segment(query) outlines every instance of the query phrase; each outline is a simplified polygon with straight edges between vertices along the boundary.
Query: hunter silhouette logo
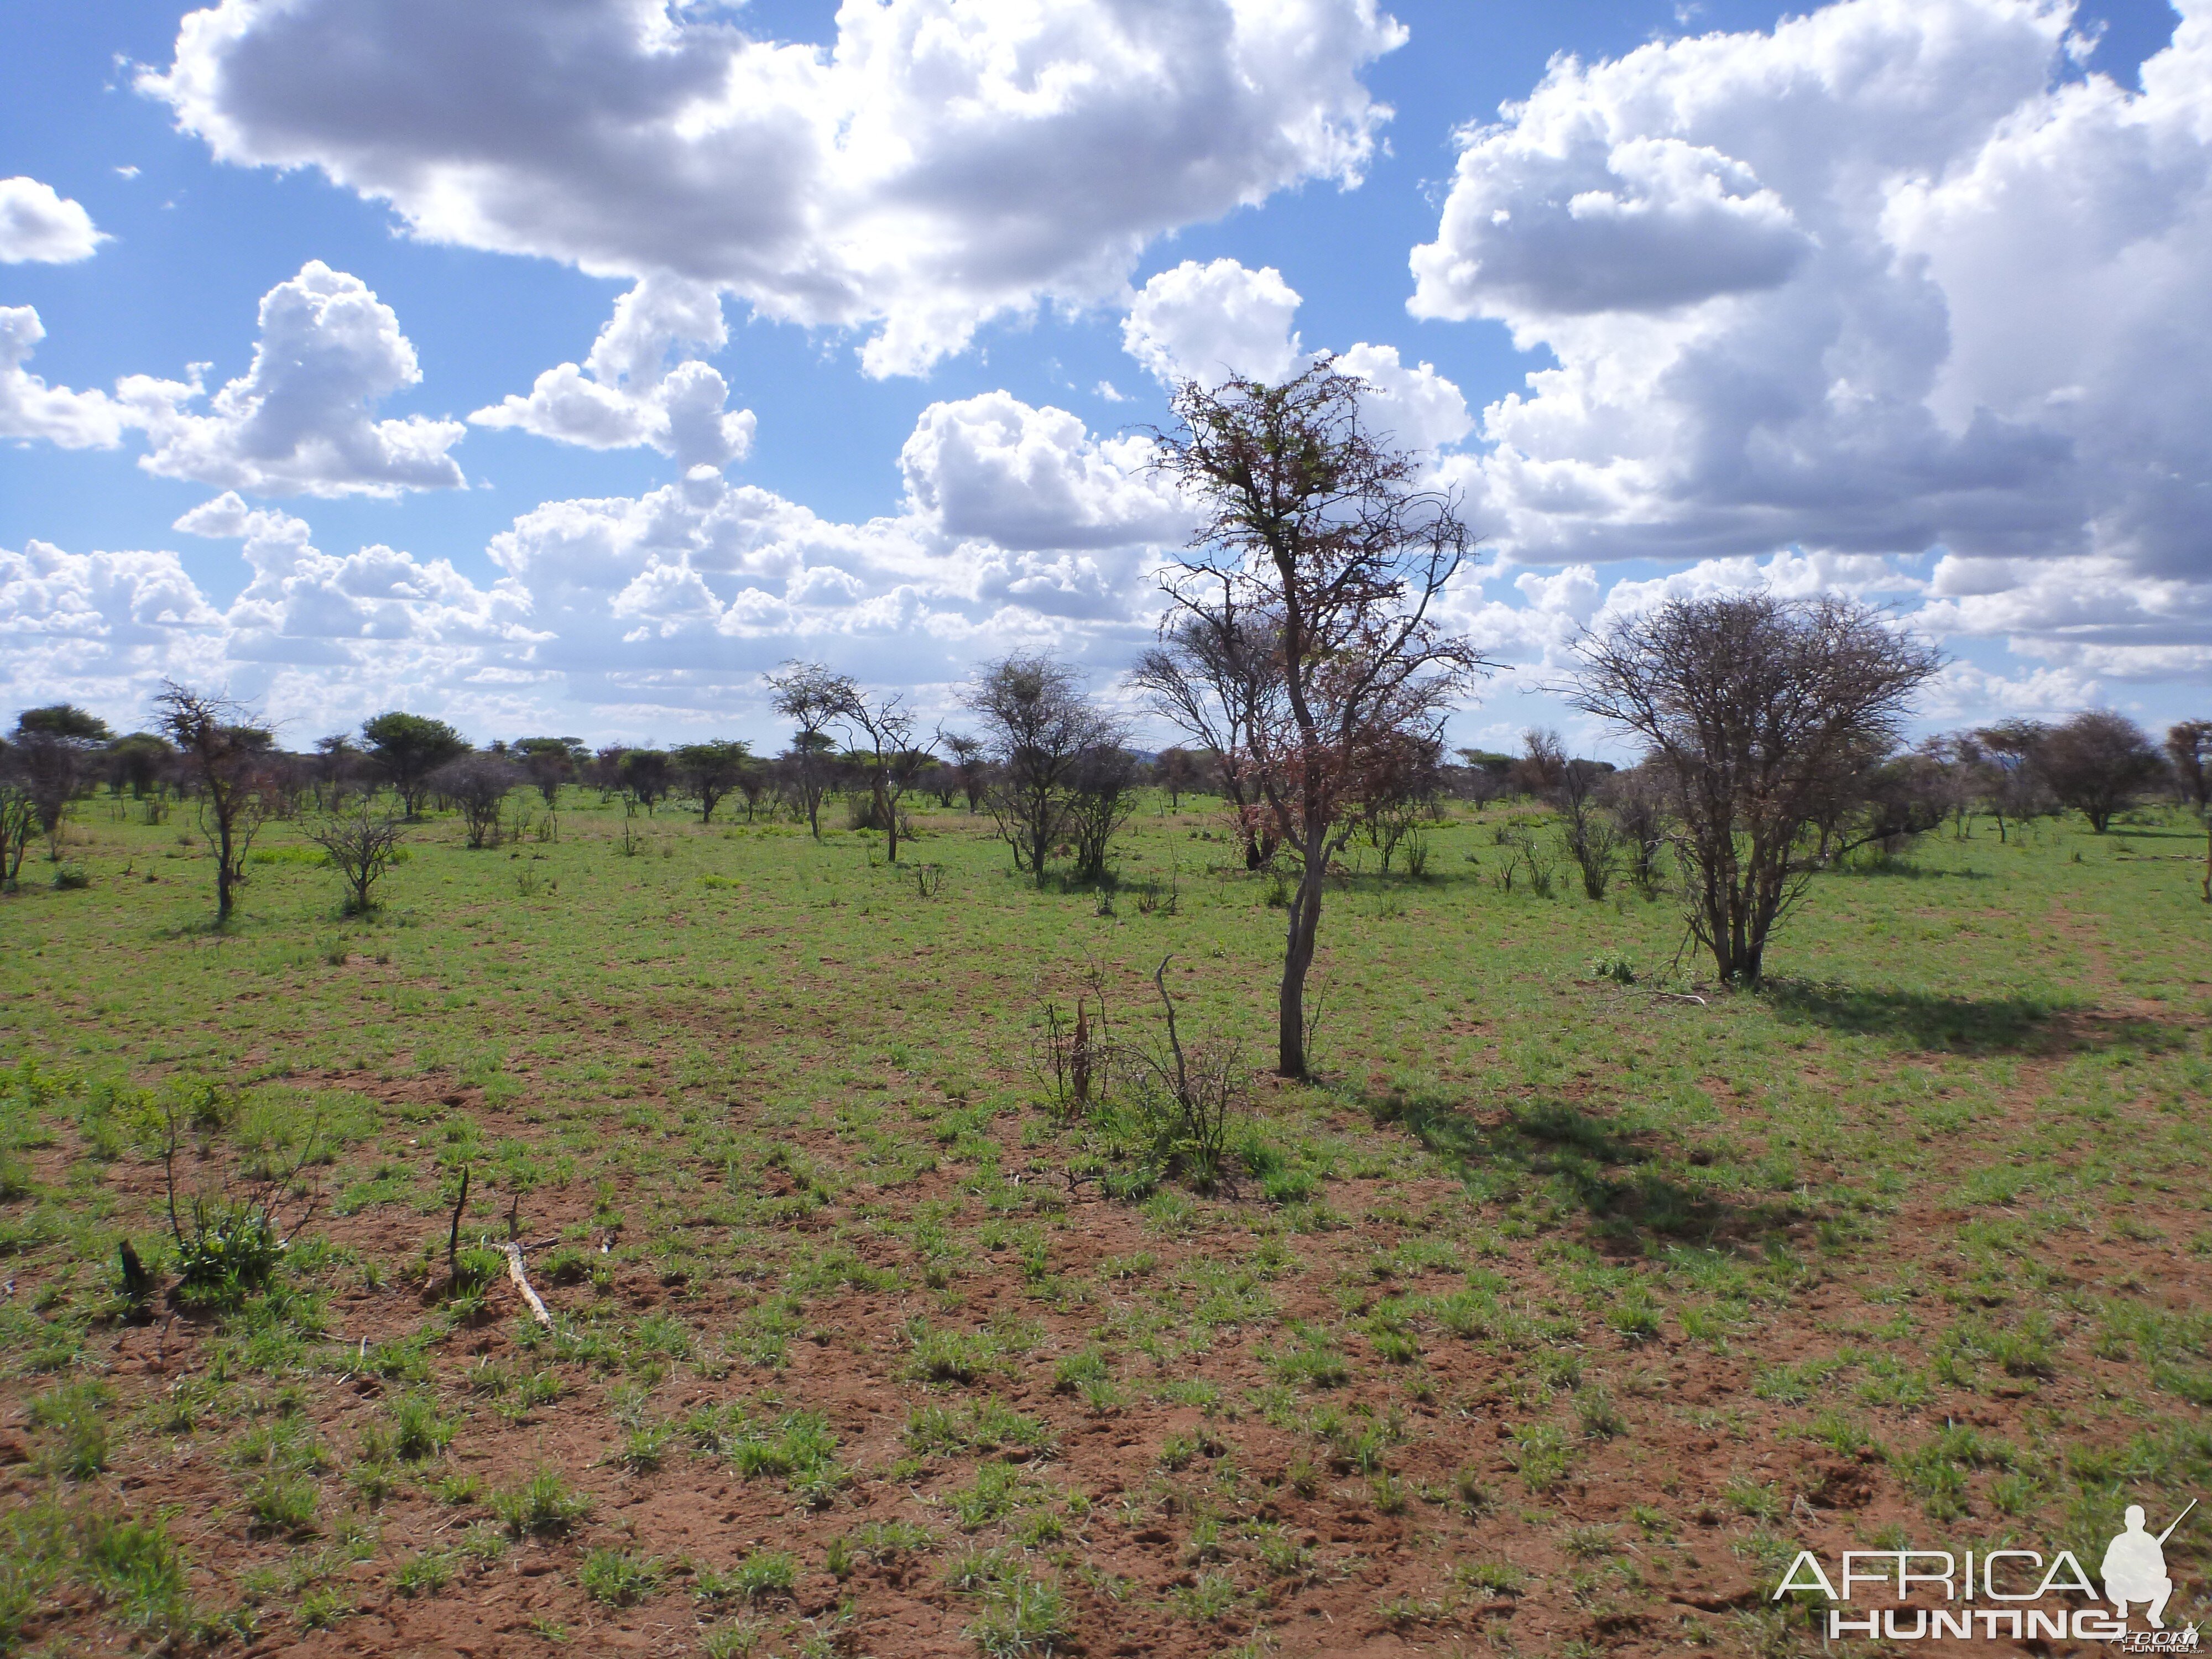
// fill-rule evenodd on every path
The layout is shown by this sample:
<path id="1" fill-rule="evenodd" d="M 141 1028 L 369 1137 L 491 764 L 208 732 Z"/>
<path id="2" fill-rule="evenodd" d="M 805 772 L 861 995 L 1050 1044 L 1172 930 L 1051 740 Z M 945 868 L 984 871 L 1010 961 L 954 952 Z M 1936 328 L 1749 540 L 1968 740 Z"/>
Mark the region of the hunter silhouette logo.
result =
<path id="1" fill-rule="evenodd" d="M 1853 1635 L 1893 1641 L 1943 1639 L 2106 1641 L 2127 1652 L 2197 1653 L 2197 1628 L 2166 1630 L 2163 1617 L 2176 1587 L 2165 1562 L 2164 1546 L 2197 1504 L 2193 1499 L 2162 1532 L 2149 1533 L 2144 1508 L 2132 1504 L 2124 1511 L 2124 1529 L 2111 1540 L 2099 1565 L 2103 1593 L 2072 1552 L 1997 1548 L 1978 1553 L 1929 1549 L 1845 1551 L 1832 1579 L 1813 1551 L 1800 1551 L 1770 1598 L 1813 1591 L 1828 1599 L 1826 1636 L 1831 1640 Z M 2130 1631 L 2130 1609 L 2141 1608 L 2149 1630 Z M 1893 1601 L 1883 1607 L 1855 1606 L 1855 1601 Z M 2081 1598 L 2070 1607 L 2060 1597 Z"/>
<path id="2" fill-rule="evenodd" d="M 2163 1629 L 2163 1613 L 2174 1586 L 2164 1565 L 2163 1546 L 2196 1504 L 2194 1499 L 2171 1524 L 2154 1539 L 2145 1530 L 2145 1510 L 2139 1505 L 2130 1505 L 2124 1513 L 2125 1530 L 2111 1541 L 2100 1568 L 2107 1599 L 2115 1605 L 2122 1620 L 2127 1619 L 2130 1602 L 2146 1602 L 2148 1621 L 2154 1629 Z"/>

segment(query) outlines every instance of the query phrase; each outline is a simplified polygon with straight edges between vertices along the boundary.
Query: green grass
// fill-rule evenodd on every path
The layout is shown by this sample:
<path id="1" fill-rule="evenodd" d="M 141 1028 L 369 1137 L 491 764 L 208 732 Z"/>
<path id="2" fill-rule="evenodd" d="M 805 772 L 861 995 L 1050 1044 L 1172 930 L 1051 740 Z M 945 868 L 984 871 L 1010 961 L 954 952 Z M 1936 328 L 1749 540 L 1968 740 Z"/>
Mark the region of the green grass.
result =
<path id="1" fill-rule="evenodd" d="M 1957 1540 L 2061 1539 L 2095 1553 L 2118 1503 L 2171 1513 L 2212 1478 L 2212 1219 L 2204 1194 L 2212 1007 L 2194 826 L 2154 815 L 2101 839 L 2065 823 L 1927 836 L 1895 863 L 1824 872 L 1773 943 L 1759 992 L 1697 986 L 1674 900 L 1493 883 L 1511 805 L 1431 823 L 1427 878 L 1384 877 L 1357 842 L 1323 915 L 1317 1081 L 1255 1085 L 1210 1194 L 1150 1162 L 1127 1119 L 1053 1113 L 1036 1066 L 1044 1004 L 1097 987 L 1122 1039 L 1158 1041 L 1152 974 L 1164 956 L 1184 1040 L 1234 1040 L 1265 1066 L 1283 921 L 1204 801 L 1146 805 L 1118 846 L 1117 898 L 1018 878 L 980 820 L 921 804 L 914 854 L 943 872 L 930 896 L 867 836 L 656 813 L 622 857 L 620 806 L 571 789 L 556 839 L 470 854 L 447 817 L 416 827 L 374 919 L 339 918 L 335 880 L 284 823 L 265 830 L 234 929 L 211 936 L 205 849 L 85 802 L 70 829 L 88 888 L 0 897 L 12 963 L 0 1043 L 0 1391 L 32 1457 L 0 1558 L 0 1644 L 93 1649 L 214 1620 L 271 1570 L 270 1627 L 347 1619 L 380 1591 L 475 1603 L 498 1556 L 548 1554 L 581 1610 L 683 1583 L 664 1515 L 733 1514 L 739 1565 L 693 1571 L 701 1593 L 771 1606 L 700 1639 L 768 1653 L 843 1640 L 951 1540 L 973 1547 L 936 1639 L 1007 1654 L 1158 1643 L 1228 1650 L 1326 1604 L 1340 1625 L 1387 1607 L 1424 1627 L 1474 1599 L 1516 1596 L 1558 1651 L 1635 1629 L 1729 1647 L 1741 1633 L 1668 1597 L 1680 1553 L 1732 1595 L 1791 1529 L 1844 1523 L 1818 1489 L 1844 1462 L 1887 1504 Z M 231 1228 L 173 1324 L 130 1325 L 114 1261 L 126 1236 L 170 1291 L 179 1278 L 147 1129 L 166 1099 L 187 1124 L 180 1196 L 208 1215 L 314 1139 L 315 1219 L 280 1257 Z M 216 1521 L 184 1558 L 151 1510 L 97 1526 L 75 1508 L 166 1481 Z M 1357 1561 L 1320 1518 L 1347 1504 L 1474 1568 L 1446 1576 L 1387 1546 Z M 556 1324 L 526 1322 L 495 1249 L 520 1238 Z M 1085 1436 L 1122 1446 L 1111 1489 L 1077 1480 Z M 360 1548 L 377 1563 L 294 1583 L 296 1563 Z M 447 1228 L 466 1166 L 458 1279 L 446 1284 Z M 1505 1565 L 1534 1534 L 1562 1569 Z"/>

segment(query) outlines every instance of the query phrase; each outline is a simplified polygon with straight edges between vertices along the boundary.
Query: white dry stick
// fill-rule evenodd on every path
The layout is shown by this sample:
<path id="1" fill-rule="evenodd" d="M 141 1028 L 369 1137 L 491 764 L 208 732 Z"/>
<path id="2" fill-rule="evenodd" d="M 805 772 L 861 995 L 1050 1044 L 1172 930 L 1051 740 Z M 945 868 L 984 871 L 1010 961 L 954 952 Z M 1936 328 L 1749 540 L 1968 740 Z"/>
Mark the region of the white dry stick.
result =
<path id="1" fill-rule="evenodd" d="M 533 1316 L 541 1326 L 550 1328 L 552 1322 L 548 1310 L 526 1278 L 521 1249 L 519 1245 L 509 1243 L 501 1247 L 507 1260 L 507 1274 L 527 1304 Z"/>

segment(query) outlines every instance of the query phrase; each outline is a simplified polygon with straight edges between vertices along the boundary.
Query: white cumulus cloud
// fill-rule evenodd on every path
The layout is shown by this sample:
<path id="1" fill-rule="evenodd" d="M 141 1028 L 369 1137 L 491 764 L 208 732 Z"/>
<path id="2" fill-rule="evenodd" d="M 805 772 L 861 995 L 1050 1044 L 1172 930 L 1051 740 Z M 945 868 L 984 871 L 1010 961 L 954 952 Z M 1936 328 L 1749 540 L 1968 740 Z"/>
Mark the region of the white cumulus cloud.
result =
<path id="1" fill-rule="evenodd" d="M 564 260 L 600 275 L 675 273 L 744 297 L 763 315 L 805 324 L 873 328 L 863 360 L 874 374 L 916 373 L 965 343 L 981 322 L 1048 301 L 1085 305 L 1113 297 L 1148 242 L 1311 179 L 1358 181 L 1388 113 L 1360 83 L 1361 70 L 1405 37 L 1370 0 L 1183 0 L 1171 5 L 1114 0 L 887 0 L 843 6 L 830 49 L 756 40 L 723 10 L 657 1 L 227 0 L 183 19 L 171 68 L 139 82 L 226 161 L 319 168 L 337 183 L 390 204 L 423 238 Z"/>
<path id="2" fill-rule="evenodd" d="M 1562 60 L 1496 124 L 1468 129 L 1435 240 L 1413 252 L 1416 315 L 1503 321 L 1522 349 L 1547 348 L 1558 362 L 1481 412 L 1482 452 L 1455 465 L 1475 517 L 1513 558 L 1533 566 L 1633 558 L 1728 562 L 1792 547 L 1848 556 L 1942 554 L 1926 620 L 2116 674 L 2203 665 L 2212 632 L 2198 590 L 2212 558 L 2212 4 L 2185 0 L 2172 45 L 2143 63 L 2140 93 L 2066 71 L 2072 9 L 2052 0 L 1843 0 L 1759 33 L 1719 33 L 1650 45 L 1613 62 Z"/>
<path id="3" fill-rule="evenodd" d="M 91 257 L 106 236 L 97 230 L 89 214 L 78 202 L 59 196 L 51 186 L 25 175 L 0 179 L 0 263 L 74 263 Z"/>
<path id="4" fill-rule="evenodd" d="M 726 465 L 749 453 L 757 423 L 751 410 L 728 411 L 726 384 L 720 372 L 701 359 L 688 356 L 672 371 L 665 362 L 672 348 L 684 344 L 719 351 L 728 341 L 719 295 L 712 286 L 662 274 L 647 276 L 619 300 L 584 364 L 565 363 L 539 374 L 528 398 L 514 395 L 471 415 L 471 422 L 488 427 L 519 428 L 559 441 L 601 449 L 649 445 L 685 466 Z"/>
<path id="5" fill-rule="evenodd" d="M 447 452 L 465 435 L 461 422 L 417 416 L 378 421 L 373 413 L 375 404 L 421 381 L 416 356 L 393 313 L 358 278 L 311 259 L 295 276 L 272 287 L 259 305 L 260 335 L 248 373 L 216 392 L 204 415 L 185 408 L 191 398 L 148 396 L 139 401 L 152 449 L 139 463 L 154 473 L 264 495 L 396 495 L 404 490 L 461 487 L 462 472 Z M 151 383 L 125 380 L 119 390 L 126 398 Z"/>
<path id="6" fill-rule="evenodd" d="M 1212 386 L 1236 374 L 1273 383 L 1286 379 L 1301 355 L 1292 325 L 1302 298 L 1273 266 L 1254 270 L 1224 257 L 1203 265 L 1192 259 L 1152 276 L 1135 297 L 1123 322 L 1124 349 L 1164 384 L 1194 380 Z"/>
<path id="7" fill-rule="evenodd" d="M 911 510 L 930 530 L 951 539 L 980 538 L 1018 551 L 1131 545 L 1138 543 L 1182 540 L 1192 521 L 1168 480 L 1150 471 L 1155 452 L 1144 437 L 1094 440 L 1078 416 L 1053 407 L 1034 408 L 1001 390 L 957 402 L 934 403 L 924 410 L 900 453 Z"/>
<path id="8" fill-rule="evenodd" d="M 24 366 L 47 333 L 34 307 L 0 306 L 0 436 L 47 441 L 66 448 L 112 448 L 119 444 L 130 412 L 98 389 L 81 392 L 52 386 Z"/>

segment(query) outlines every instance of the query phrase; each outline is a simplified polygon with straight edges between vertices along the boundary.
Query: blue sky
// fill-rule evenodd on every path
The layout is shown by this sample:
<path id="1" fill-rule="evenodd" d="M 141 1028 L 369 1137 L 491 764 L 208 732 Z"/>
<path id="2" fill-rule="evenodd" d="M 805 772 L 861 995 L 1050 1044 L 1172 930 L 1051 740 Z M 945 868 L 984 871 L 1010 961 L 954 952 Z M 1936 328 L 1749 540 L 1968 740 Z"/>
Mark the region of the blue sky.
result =
<path id="1" fill-rule="evenodd" d="M 1725 3 L 980 3 L 955 0 L 659 9 L 647 0 L 484 3 L 465 32 L 436 0 L 231 0 L 219 9 L 18 0 L 1 58 L 0 677 L 10 707 L 67 696 L 131 725 L 165 672 L 259 698 L 299 742 L 396 704 L 445 715 L 481 738 L 551 729 L 597 739 L 776 734 L 759 708 L 759 670 L 805 654 L 947 708 L 970 665 L 1018 645 L 1068 652 L 1106 689 L 1154 618 L 1150 573 L 1184 522 L 1142 463 L 1172 374 L 1288 369 L 1303 351 L 1355 349 L 1382 418 L 1430 450 L 1492 550 L 1454 614 L 1504 666 L 1455 738 L 1496 744 L 1533 720 L 1571 725 L 1547 696 L 1575 629 L 1668 595 L 1750 583 L 1844 588 L 1900 608 L 1957 659 L 1925 712 L 1931 726 L 2106 702 L 2162 722 L 2212 698 L 2212 10 L 2146 0 L 1851 0 L 1808 14 Z"/>

